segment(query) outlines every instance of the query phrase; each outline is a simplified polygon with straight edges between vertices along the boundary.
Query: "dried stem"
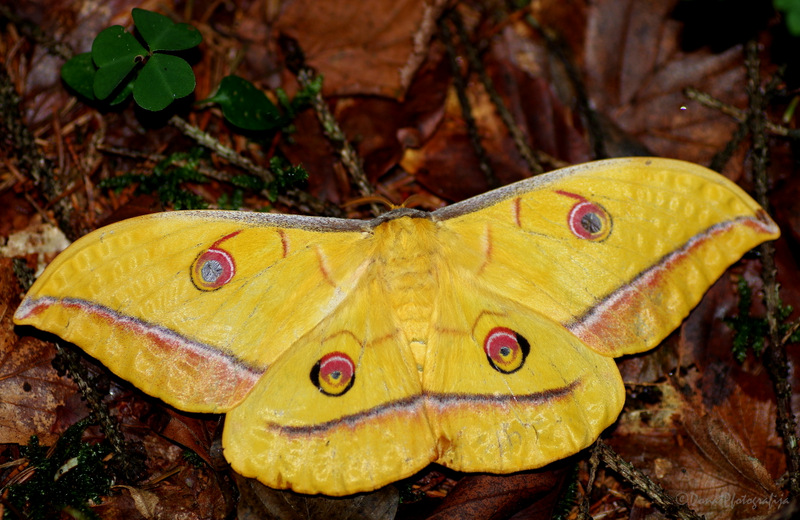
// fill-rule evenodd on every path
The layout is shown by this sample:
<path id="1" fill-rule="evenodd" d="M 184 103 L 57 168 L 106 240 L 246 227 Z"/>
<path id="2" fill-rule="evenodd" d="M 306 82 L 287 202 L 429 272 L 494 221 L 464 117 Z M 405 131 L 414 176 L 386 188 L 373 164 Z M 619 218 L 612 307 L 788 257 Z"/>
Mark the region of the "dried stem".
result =
<path id="1" fill-rule="evenodd" d="M 241 168 L 253 175 L 268 183 L 274 181 L 275 176 L 269 169 L 256 164 L 246 157 L 241 155 L 231 148 L 222 144 L 219 140 L 176 115 L 170 118 L 169 122 L 187 136 L 199 144 L 209 149 L 232 164 Z M 341 216 L 342 212 L 339 209 L 326 204 L 304 191 L 290 188 L 285 195 L 278 197 L 279 202 L 310 214 L 320 214 L 332 216 Z"/>
<path id="2" fill-rule="evenodd" d="M 449 64 L 453 77 L 454 84 L 464 120 L 467 126 L 467 133 L 478 160 L 479 167 L 483 174 L 490 188 L 498 187 L 500 183 L 489 162 L 487 153 L 482 144 L 476 122 L 472 114 L 471 104 L 467 96 L 467 83 L 461 72 L 458 62 L 458 57 L 454 47 L 452 34 L 449 26 L 444 16 L 439 19 L 438 24 L 441 38 L 445 46 Z"/>
<path id="3" fill-rule="evenodd" d="M 272 172 L 267 168 L 255 164 L 250 159 L 239 154 L 233 149 L 222 144 L 219 140 L 178 116 L 174 115 L 169 119 L 169 123 L 178 128 L 183 133 L 199 144 L 211 150 L 215 153 L 229 162 L 244 169 L 259 178 L 265 182 L 272 182 L 275 178 Z"/>
<path id="4" fill-rule="evenodd" d="M 363 162 L 357 152 L 344 133 L 330 110 L 321 93 L 317 92 L 312 98 L 311 102 L 324 133 L 335 149 L 362 197 L 370 197 L 375 194 L 374 189 L 369 182 L 363 169 Z M 304 66 L 297 72 L 297 78 L 301 87 L 305 89 L 311 88 L 315 78 L 315 73 L 310 67 Z M 379 204 L 371 203 L 370 207 L 374 215 L 378 215 L 385 210 Z"/>
<path id="5" fill-rule="evenodd" d="M 773 242 L 768 242 L 758 247 L 761 253 L 762 269 L 769 336 L 769 345 L 765 353 L 765 364 L 773 383 L 777 404 L 777 414 L 776 427 L 783 441 L 787 459 L 787 487 L 791 497 L 800 496 L 800 452 L 798 451 L 797 424 L 791 408 L 792 389 L 789 379 L 788 360 L 777 320 L 780 304 L 779 288 L 776 278 L 777 270 L 774 258 L 775 252 Z M 767 99 L 761 87 L 758 44 L 752 40 L 746 47 L 747 89 L 749 100 L 749 108 L 747 118 L 753 142 L 752 159 L 756 198 L 760 205 L 768 210 L 767 168 L 769 157 L 769 151 L 766 139 L 766 117 Z"/>
<path id="6" fill-rule="evenodd" d="M 654 482 L 647 476 L 621 457 L 610 447 L 601 440 L 597 440 L 597 449 L 600 458 L 604 464 L 617 473 L 670 517 L 679 518 L 683 520 L 700 520 L 704 518 L 685 505 L 680 503 L 663 489 L 660 485 Z"/>
<path id="7" fill-rule="evenodd" d="M 591 520 L 590 509 L 590 502 L 591 490 L 593 489 L 599 462 L 599 441 L 592 446 L 591 455 L 588 463 L 589 465 L 589 472 L 584 495 L 579 508 L 579 520 Z"/>
<path id="8" fill-rule="evenodd" d="M 312 98 L 311 102 L 324 133 L 336 151 L 362 197 L 368 198 L 374 196 L 375 191 L 369 182 L 363 169 L 363 163 L 355 149 L 349 141 L 331 112 L 322 96 L 321 92 L 316 92 Z M 305 56 L 297 41 L 285 35 L 281 35 L 278 42 L 284 53 L 287 68 L 296 75 L 298 82 L 302 88 L 313 91 L 313 87 L 316 77 L 315 71 L 305 63 Z M 383 212 L 383 208 L 373 202 L 370 206 L 374 214 L 378 215 Z"/>
<path id="9" fill-rule="evenodd" d="M 545 28 L 532 15 L 528 14 L 524 17 L 526 22 L 541 35 L 549 52 L 561 63 L 568 78 L 574 90 L 576 109 L 581 116 L 586 126 L 589 143 L 595 159 L 600 159 L 608 157 L 604 136 L 603 125 L 596 111 L 592 108 L 581 73 L 575 65 L 570 52 L 566 47 L 552 32 Z"/>
<path id="10" fill-rule="evenodd" d="M 531 148 L 528 144 L 528 140 L 506 106 L 483 65 L 474 46 L 472 45 L 460 15 L 457 11 L 453 9 L 448 16 L 455 26 L 470 65 L 471 69 L 477 72 L 483 86 L 508 130 L 517 149 L 525 161 L 531 173 L 535 175 L 543 173 L 544 169 Z"/>
<path id="11" fill-rule="evenodd" d="M 687 98 L 698 102 L 704 106 L 715 109 L 735 119 L 741 123 L 745 123 L 748 118 L 748 112 L 719 100 L 707 93 L 692 87 L 689 87 L 684 90 L 684 94 Z M 765 120 L 764 126 L 767 131 L 775 135 L 794 138 L 800 138 L 800 130 L 796 129 L 791 129 L 781 125 Z"/>
<path id="12" fill-rule="evenodd" d="M 0 67 L 0 127 L 14 147 L 14 153 L 17 158 L 19 169 L 30 177 L 36 185 L 40 187 L 48 201 L 56 199 L 64 190 L 59 181 L 58 176 L 54 174 L 52 162 L 45 156 L 35 142 L 34 136 L 24 122 L 20 108 L 21 99 L 16 90 L 4 67 Z M 60 199 L 53 207 L 59 226 L 72 241 L 80 237 L 80 232 L 74 228 L 70 219 L 72 208 L 67 199 Z"/>

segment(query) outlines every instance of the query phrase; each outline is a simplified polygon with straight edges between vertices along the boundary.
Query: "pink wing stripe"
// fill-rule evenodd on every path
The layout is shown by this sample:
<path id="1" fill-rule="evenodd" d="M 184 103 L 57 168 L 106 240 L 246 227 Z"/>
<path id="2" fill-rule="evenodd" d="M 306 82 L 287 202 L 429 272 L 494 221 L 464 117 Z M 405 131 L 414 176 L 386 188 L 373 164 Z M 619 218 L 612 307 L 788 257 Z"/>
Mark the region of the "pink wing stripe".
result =
<path id="1" fill-rule="evenodd" d="M 88 314 L 111 323 L 113 326 L 129 330 L 142 337 L 144 341 L 168 351 L 172 351 L 184 360 L 189 360 L 210 377 L 223 376 L 229 381 L 234 380 L 238 382 L 237 387 L 253 387 L 267 368 L 252 366 L 233 355 L 213 346 L 191 339 L 163 326 L 134 317 L 125 315 L 97 303 L 77 298 L 64 298 L 43 297 L 35 299 L 26 299 L 16 312 L 15 319 L 24 320 L 40 313 L 53 306 L 59 306 L 83 314 Z"/>
<path id="2" fill-rule="evenodd" d="M 617 309 L 624 307 L 645 288 L 663 284 L 664 278 L 676 266 L 686 261 L 692 256 L 693 252 L 718 235 L 725 233 L 738 226 L 745 226 L 753 229 L 760 234 L 772 234 L 776 232 L 776 228 L 773 223 L 760 220 L 754 217 L 740 217 L 732 220 L 716 224 L 692 237 L 681 247 L 664 256 L 629 282 L 608 295 L 582 315 L 565 324 L 566 328 L 582 339 L 597 335 L 602 336 L 604 328 L 610 318 L 617 314 Z"/>
<path id="3" fill-rule="evenodd" d="M 290 426 L 273 423 L 266 423 L 266 430 L 280 430 L 282 435 L 293 436 L 309 436 L 322 435 L 329 431 L 339 428 L 354 428 L 363 422 L 378 420 L 382 417 L 393 415 L 415 416 L 425 409 L 445 412 L 450 408 L 465 406 L 473 406 L 477 408 L 484 406 L 496 407 L 506 405 L 529 406 L 539 406 L 559 400 L 571 395 L 582 382 L 578 380 L 564 386 L 524 395 L 512 395 L 441 393 L 424 393 L 393 401 L 353 414 L 348 415 L 322 423 L 303 426 Z"/>

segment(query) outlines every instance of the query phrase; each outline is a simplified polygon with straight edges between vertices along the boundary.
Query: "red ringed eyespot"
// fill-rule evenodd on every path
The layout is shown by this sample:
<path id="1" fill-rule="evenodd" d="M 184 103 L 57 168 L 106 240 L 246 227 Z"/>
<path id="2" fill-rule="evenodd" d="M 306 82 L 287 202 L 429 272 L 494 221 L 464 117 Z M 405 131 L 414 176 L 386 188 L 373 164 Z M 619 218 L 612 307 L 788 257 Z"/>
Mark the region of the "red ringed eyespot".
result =
<path id="1" fill-rule="evenodd" d="M 509 328 L 501 327 L 494 327 L 486 337 L 484 343 L 484 350 L 491 366 L 496 370 L 502 373 L 510 374 L 520 369 L 524 364 L 526 358 L 530 351 L 530 344 L 524 337 Z"/>
<path id="2" fill-rule="evenodd" d="M 310 376 L 312 383 L 323 393 L 330 396 L 341 396 L 351 389 L 355 380 L 355 366 L 351 358 L 347 354 L 340 352 L 331 352 L 320 359 L 314 366 L 311 371 Z"/>
<path id="3" fill-rule="evenodd" d="M 194 263 L 192 270 L 192 280 L 194 284 L 198 289 L 206 291 L 216 290 L 231 281 L 235 273 L 235 264 L 231 255 L 226 251 L 221 249 L 211 248 L 200 254 Z"/>
<path id="4" fill-rule="evenodd" d="M 581 201 L 575 204 L 571 209 L 568 215 L 567 219 L 570 230 L 576 237 L 593 241 L 601 241 L 607 238 L 611 231 L 612 224 L 610 216 L 606 210 L 598 204 L 589 201 L 581 197 Z"/>

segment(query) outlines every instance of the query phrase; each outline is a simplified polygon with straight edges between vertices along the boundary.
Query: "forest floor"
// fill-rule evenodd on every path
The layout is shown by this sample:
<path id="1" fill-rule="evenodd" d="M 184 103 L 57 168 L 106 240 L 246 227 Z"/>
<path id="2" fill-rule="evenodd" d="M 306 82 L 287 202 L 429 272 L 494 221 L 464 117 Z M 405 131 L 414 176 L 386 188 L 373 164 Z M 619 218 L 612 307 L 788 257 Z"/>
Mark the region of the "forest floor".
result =
<path id="1" fill-rule="evenodd" d="M 252 0 L 226 2 L 36 0 L 2 3 L 0 102 L 3 145 L 0 156 L 0 508 L 10 518 L 35 518 L 13 508 L 12 493 L 39 496 L 42 517 L 82 518 L 74 499 L 50 479 L 43 491 L 18 488 L 45 471 L 33 463 L 37 449 L 23 448 L 34 434 L 42 446 L 53 446 L 70 426 L 97 411 L 77 387 L 91 385 L 128 443 L 147 457 L 143 480 L 120 480 L 90 509 L 102 518 L 516 518 L 649 518 L 693 516 L 683 505 L 710 519 L 766 518 L 787 511 L 800 488 L 797 448 L 780 431 L 798 407 L 797 345 L 789 341 L 799 314 L 764 305 L 763 295 L 778 286 L 783 305 L 800 307 L 800 184 L 795 159 L 800 37 L 790 36 L 783 15 L 765 1 L 665 0 L 540 0 L 520 9 L 501 2 Z M 72 241 L 107 224 L 150 213 L 195 207 L 369 219 L 384 208 L 374 197 L 431 211 L 542 172 L 597 159 L 645 155 L 682 159 L 713 168 L 764 202 L 783 233 L 772 249 L 750 254 L 727 271 L 678 329 L 653 351 L 618 360 L 628 396 L 620 419 L 603 434 L 604 444 L 538 470 L 502 475 L 458 473 L 436 465 L 377 492 L 336 499 L 277 492 L 231 472 L 221 455 L 222 416 L 185 413 L 150 397 L 67 345 L 58 356 L 51 337 L 13 326 L 12 317 L 25 292 L 24 265 L 37 273 Z M 196 28 L 203 43 L 180 54 L 191 65 L 197 85 L 162 111 L 149 111 L 132 99 L 113 106 L 85 98 L 62 80 L 61 67 L 73 56 L 91 51 L 94 37 L 113 24 L 133 29 L 132 8 L 149 9 Z M 250 81 L 279 108 L 274 127 L 245 130 L 233 124 L 225 103 L 203 103 L 231 73 Z M 738 315 L 769 347 L 762 356 L 747 349 L 737 361 L 731 318 Z M 638 484 L 634 472 L 614 469 L 609 449 L 664 488 Z M 78 454 L 64 446 L 47 454 L 53 472 Z M 77 439 L 105 446 L 107 433 L 94 423 Z M 777 281 L 762 278 L 763 265 L 775 265 Z M 309 176 L 303 180 L 291 166 L 302 166 Z M 753 303 L 741 305 L 747 286 Z M 768 308 L 777 324 L 769 332 Z M 320 93 L 312 80 L 322 77 Z"/>

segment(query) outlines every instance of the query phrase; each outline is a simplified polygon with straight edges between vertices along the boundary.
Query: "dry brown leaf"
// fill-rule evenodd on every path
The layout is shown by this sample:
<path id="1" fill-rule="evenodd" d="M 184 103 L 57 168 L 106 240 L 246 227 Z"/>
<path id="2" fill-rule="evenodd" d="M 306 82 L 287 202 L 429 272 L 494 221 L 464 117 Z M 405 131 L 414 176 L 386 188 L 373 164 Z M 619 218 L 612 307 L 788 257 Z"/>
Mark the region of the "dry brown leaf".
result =
<path id="1" fill-rule="evenodd" d="M 500 36 L 491 40 L 489 50 L 482 55 L 482 60 L 495 87 L 526 137 L 528 145 L 566 162 L 581 162 L 589 159 L 589 151 L 580 131 L 574 127 L 573 114 L 558 98 L 549 84 L 520 67 L 519 62 L 524 64 L 536 58 L 532 55 L 543 52 L 539 46 L 529 44 L 524 27 L 505 28 Z M 470 141 L 454 86 L 448 92 L 443 119 L 432 136 L 418 147 L 406 149 L 400 164 L 430 190 L 441 197 L 453 201 L 460 200 L 483 192 L 491 187 L 478 165 L 476 153 Z M 531 175 L 485 89 L 473 73 L 468 83 L 466 92 L 487 159 L 501 184 L 507 184 Z"/>
<path id="2" fill-rule="evenodd" d="M 19 193 L 15 193 L 12 189 L 0 193 L 0 243 L 3 243 L 8 236 L 17 231 L 22 230 L 28 227 L 37 220 L 34 208 Z M 0 150 L 0 160 L 5 161 L 12 160 L 7 156 L 8 152 Z M 0 184 L 4 180 L 4 176 L 0 173 Z M 12 172 L 6 172 L 8 176 Z"/>
<path id="3" fill-rule="evenodd" d="M 560 40 L 568 43 L 576 67 L 582 65 L 587 91 L 595 109 L 599 112 L 608 153 L 630 155 L 631 147 L 617 127 L 658 155 L 676 157 L 703 163 L 724 146 L 736 125 L 729 117 L 687 101 L 682 90 L 692 85 L 731 103 L 740 105 L 744 100 L 742 55 L 736 47 L 718 55 L 705 48 L 686 53 L 680 49 L 680 23 L 670 18 L 675 0 L 648 2 L 602 0 L 594 3 L 574 2 L 568 14 L 554 2 L 540 2 L 534 10 L 543 26 L 558 33 Z M 530 146 L 570 163 L 585 161 L 590 157 L 584 125 L 568 107 L 575 107 L 575 86 L 563 71 L 563 63 L 539 42 L 537 35 L 520 20 L 489 40 L 490 48 L 481 57 L 516 121 L 526 133 Z M 488 186 L 479 170 L 458 105 L 451 93 L 444 120 L 434 135 L 417 150 L 407 150 L 401 164 L 432 191 L 453 201 L 485 191 Z M 529 175 L 483 89 L 474 80 L 469 83 L 468 94 L 488 159 L 504 184 Z M 741 175 L 737 168 L 730 176 Z"/>
<path id="4" fill-rule="evenodd" d="M 430 39 L 436 29 L 436 20 L 446 4 L 445 0 L 394 0 L 335 2 L 320 2 L 313 0 L 294 0 L 286 4 L 276 23 L 276 30 L 297 39 L 305 54 L 308 64 L 324 76 L 323 91 L 325 95 L 371 94 L 403 99 L 417 69 L 427 56 Z"/>
<path id="5" fill-rule="evenodd" d="M 632 0 L 600 0 L 589 4 L 586 34 L 582 59 L 588 92 L 597 110 L 605 114 L 619 126 L 658 155 L 707 164 L 714 153 L 721 150 L 737 125 L 729 117 L 686 100 L 682 91 L 687 87 L 696 87 L 726 102 L 739 106 L 746 102 L 742 51 L 737 46 L 716 55 L 706 48 L 690 52 L 682 52 L 680 44 L 681 24 L 670 17 L 678 0 L 658 0 L 647 2 Z M 739 161 L 734 177 L 739 177 L 741 165 Z"/>
<path id="6" fill-rule="evenodd" d="M 431 135 L 442 116 L 447 83 L 450 79 L 440 53 L 434 52 L 421 67 L 409 88 L 407 101 L 401 103 L 392 99 L 377 97 L 342 98 L 335 101 L 333 112 L 342 129 L 356 148 L 364 163 L 364 170 L 370 180 L 374 181 L 396 166 L 402 155 L 404 148 L 417 145 Z M 352 197 L 350 183 L 329 141 L 324 135 L 315 115 L 310 111 L 304 111 L 295 120 L 296 131 L 290 141 L 283 141 L 280 148 L 291 162 L 301 164 L 309 171 L 309 190 L 317 196 L 338 203 Z M 400 194 L 391 200 L 397 204 L 401 204 L 408 194 Z"/>
<path id="7" fill-rule="evenodd" d="M 152 518 L 155 516 L 160 499 L 156 494 L 144 489 L 137 488 L 132 486 L 120 485 L 115 487 L 118 488 L 127 490 L 134 503 L 136 509 L 143 518 Z"/>
<path id="8" fill-rule="evenodd" d="M 238 520 L 314 520 L 323 518 L 327 520 L 390 520 L 395 518 L 399 497 L 397 489 L 390 485 L 372 492 L 346 497 L 337 498 L 322 496 L 299 495 L 290 491 L 284 491 L 268 488 L 256 480 L 234 475 L 241 494 L 238 513 Z"/>
<path id="9" fill-rule="evenodd" d="M 776 483 L 786 470 L 781 440 L 775 430 L 776 410 L 772 385 L 760 361 L 751 354 L 743 364 L 734 361 L 731 349 L 733 331 L 722 319 L 737 314 L 736 280 L 742 275 L 754 291 L 753 315 L 764 314 L 757 296 L 760 289 L 757 261 L 744 261 L 712 287 L 678 332 L 655 353 L 625 361 L 622 365 L 623 379 L 643 383 L 629 401 L 610 441 L 623 456 L 652 476 L 674 496 L 711 518 L 732 519 L 759 517 L 779 510 L 785 503 L 783 492 Z M 661 400 L 647 401 L 639 398 L 640 388 L 657 389 Z M 797 298 L 790 287 L 785 295 L 791 303 Z M 780 271 L 790 272 L 791 268 L 784 267 Z"/>
<path id="10" fill-rule="evenodd" d="M 18 337 L 11 319 L 19 303 L 22 290 L 13 272 L 11 259 L 0 258 L 0 443 L 27 444 L 31 435 L 38 435 L 42 444 L 53 444 L 60 433 L 56 428 L 59 410 L 76 391 L 75 385 L 67 378 L 59 377 L 51 365 L 55 352 L 52 344 L 30 336 Z"/>
<path id="11" fill-rule="evenodd" d="M 737 424 L 716 420 L 711 415 L 695 416 L 685 412 L 681 422 L 692 443 L 692 448 L 706 457 L 702 459 L 692 457 L 693 461 L 706 460 L 711 464 L 698 464 L 691 468 L 689 457 L 680 457 L 687 464 L 681 471 L 680 483 L 685 484 L 682 491 L 688 502 L 695 501 L 699 509 L 718 518 L 728 514 L 733 518 L 747 518 L 772 513 L 779 509 L 785 496 L 755 453 L 739 442 Z M 766 424 L 774 424 L 774 413 L 771 418 Z M 754 416 L 755 422 L 764 419 Z"/>
<path id="12" fill-rule="evenodd" d="M 47 35 L 68 46 L 76 53 L 89 52 L 94 38 L 102 30 L 112 25 L 127 25 L 131 23 L 131 9 L 137 7 L 154 9 L 153 1 L 150 7 L 140 0 L 111 0 L 100 3 L 86 1 L 76 2 L 57 0 L 45 2 L 18 2 L 14 7 L 19 9 L 23 18 L 34 22 Z M 27 124 L 34 128 L 40 124 L 44 124 L 67 105 L 72 93 L 65 89 L 60 76 L 60 70 L 64 60 L 44 46 L 37 46 L 25 76 L 26 83 L 24 93 L 27 98 L 25 116 Z"/>
<path id="13" fill-rule="evenodd" d="M 681 399 L 678 389 L 669 384 L 660 385 L 665 400 L 653 409 L 626 410 L 620 419 L 610 443 L 624 458 L 651 476 L 680 502 L 688 505 L 698 513 L 714 519 L 740 519 L 761 516 L 778 510 L 783 504 L 784 495 L 760 460 L 759 455 L 742 443 L 738 424 L 725 422 Z M 773 429 L 774 419 L 765 426 Z"/>
<path id="14" fill-rule="evenodd" d="M 69 246 L 70 242 L 61 230 L 49 223 L 28 226 L 26 229 L 8 235 L 6 240 L 0 240 L 0 243 L 6 242 L 0 248 L 0 257 L 12 258 L 17 257 L 23 257 L 27 255 L 36 255 L 36 274 L 38 275 L 55 256 Z"/>
<path id="15" fill-rule="evenodd" d="M 186 450 L 165 437 L 155 433 L 133 417 L 122 417 L 123 429 L 127 440 L 136 442 L 147 454 L 148 473 L 145 482 L 134 486 L 115 486 L 110 496 L 103 498 L 103 502 L 93 509 L 105 520 L 168 519 L 180 518 L 187 520 L 219 520 L 229 518 L 235 506 L 235 493 L 227 476 L 227 467 L 219 474 L 203 463 L 191 464 L 184 455 Z M 144 415 L 148 404 L 129 394 L 124 401 L 117 402 L 117 417 L 138 408 L 137 415 Z M 123 493 L 116 488 L 125 488 Z"/>
<path id="16" fill-rule="evenodd" d="M 193 451 L 211 467 L 217 466 L 209 452 L 214 441 L 214 433 L 219 422 L 212 419 L 216 416 L 203 416 L 199 417 L 191 414 L 187 414 L 167 407 L 163 408 L 169 419 L 163 428 L 158 428 L 158 433 L 170 440 Z"/>
<path id="17" fill-rule="evenodd" d="M 467 518 L 476 520 L 508 518 L 525 509 L 525 518 L 537 518 L 548 519 L 552 517 L 553 509 L 561 491 L 561 487 L 568 472 L 565 465 L 557 464 L 557 469 L 518 473 L 510 475 L 468 475 L 461 479 L 442 504 L 429 518 L 435 520 L 455 520 Z"/>

